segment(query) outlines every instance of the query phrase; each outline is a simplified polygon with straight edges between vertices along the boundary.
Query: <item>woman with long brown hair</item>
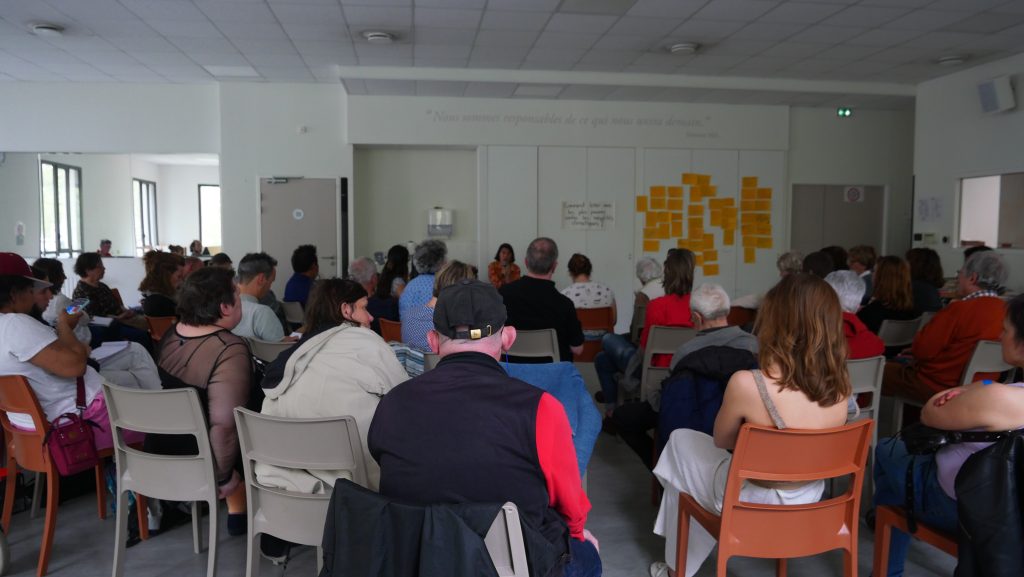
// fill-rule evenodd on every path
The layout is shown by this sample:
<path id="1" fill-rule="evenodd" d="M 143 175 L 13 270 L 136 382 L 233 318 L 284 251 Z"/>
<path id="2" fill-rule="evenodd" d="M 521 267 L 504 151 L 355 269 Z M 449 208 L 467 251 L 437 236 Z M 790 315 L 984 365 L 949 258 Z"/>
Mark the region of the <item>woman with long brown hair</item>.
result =
<path id="1" fill-rule="evenodd" d="M 870 302 L 856 313 L 859 319 L 873 332 L 877 334 L 884 320 L 910 320 L 920 315 L 914 307 L 910 265 L 898 256 L 885 256 L 878 259 L 873 275 L 873 290 Z"/>
<path id="2" fill-rule="evenodd" d="M 713 437 L 695 430 L 679 429 L 673 432 L 654 472 L 665 489 L 654 532 L 666 537 L 666 558 L 670 564 L 675 561 L 678 494 L 681 490 L 692 496 L 707 510 L 720 513 L 733 450 L 742 424 L 749 423 L 780 428 L 819 429 L 841 426 L 847 419 L 847 399 L 852 392 L 846 367 L 847 346 L 842 327 L 842 312 L 837 295 L 828 284 L 813 275 L 800 274 L 786 276 L 768 292 L 759 310 L 755 331 L 758 337 L 760 370 L 735 372 L 727 385 L 722 406 L 716 418 Z M 819 480 L 798 485 L 773 486 L 769 483 L 745 483 L 740 494 L 741 501 L 770 504 L 793 504 L 814 502 L 820 499 L 825 483 Z M 690 522 L 687 568 L 675 568 L 659 562 L 651 566 L 651 576 L 662 577 L 683 569 L 687 577 L 696 573 L 715 545 L 715 539 L 697 523 Z"/>

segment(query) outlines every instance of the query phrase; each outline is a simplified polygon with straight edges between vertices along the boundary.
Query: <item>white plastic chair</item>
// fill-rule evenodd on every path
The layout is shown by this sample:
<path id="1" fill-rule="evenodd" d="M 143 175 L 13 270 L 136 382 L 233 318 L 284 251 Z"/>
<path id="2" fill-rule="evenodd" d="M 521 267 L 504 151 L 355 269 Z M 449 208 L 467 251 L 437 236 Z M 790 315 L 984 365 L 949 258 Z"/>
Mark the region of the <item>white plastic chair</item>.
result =
<path id="1" fill-rule="evenodd" d="M 529 575 L 524 539 L 517 509 L 514 503 L 507 502 L 495 519 L 484 539 L 486 546 L 499 577 L 528 577 Z"/>
<path id="2" fill-rule="evenodd" d="M 899 320 L 887 319 L 883 321 L 878 331 L 878 335 L 884 343 L 886 347 L 903 347 L 910 346 L 913 342 L 915 336 L 922 325 L 922 320 L 919 316 L 918 318 L 907 320 Z"/>
<path id="3" fill-rule="evenodd" d="M 963 385 L 969 384 L 975 380 L 974 376 L 980 373 L 1001 373 L 1012 369 L 1013 367 L 1003 361 L 1001 344 L 999 341 L 985 340 L 981 340 L 977 344 L 970 360 L 965 370 L 961 383 Z"/>
<path id="4" fill-rule="evenodd" d="M 539 330 L 521 330 L 517 331 L 515 340 L 512 346 L 508 351 L 509 356 L 528 358 L 550 358 L 554 362 L 560 362 L 560 357 L 556 329 L 541 329 Z"/>
<path id="5" fill-rule="evenodd" d="M 273 362 L 282 352 L 295 344 L 294 342 L 271 342 L 250 338 L 246 338 L 253 356 L 266 362 Z"/>
<path id="6" fill-rule="evenodd" d="M 886 358 L 882 355 L 863 359 L 847 360 L 847 367 L 853 393 L 852 398 L 855 403 L 859 394 L 871 394 L 871 406 L 859 408 L 859 413 L 851 413 L 852 420 L 874 419 L 877 423 L 881 396 L 885 362 Z M 877 445 L 878 432 L 877 426 L 872 428 L 871 449 L 868 455 L 869 463 L 873 459 L 874 449 Z M 871 495 L 872 475 L 865 475 L 865 493 Z"/>
<path id="7" fill-rule="evenodd" d="M 671 373 L 671 367 L 656 367 L 652 366 L 653 355 L 660 354 L 672 355 L 680 346 L 693 338 L 697 332 L 695 328 L 662 326 L 657 325 L 650 327 L 643 359 L 641 379 L 641 401 L 647 400 L 649 391 L 654 384 L 660 382 Z"/>
<path id="8" fill-rule="evenodd" d="M 288 323 L 294 325 L 302 325 L 304 322 L 304 312 L 302 304 L 296 301 L 282 301 L 281 303 L 285 318 Z"/>

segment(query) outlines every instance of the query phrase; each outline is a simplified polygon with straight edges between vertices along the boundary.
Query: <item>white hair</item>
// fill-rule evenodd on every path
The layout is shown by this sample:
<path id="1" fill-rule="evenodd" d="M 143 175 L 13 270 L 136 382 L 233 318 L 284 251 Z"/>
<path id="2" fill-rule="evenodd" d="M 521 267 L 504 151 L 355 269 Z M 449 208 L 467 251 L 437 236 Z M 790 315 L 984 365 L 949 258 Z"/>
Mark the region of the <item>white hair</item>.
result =
<path id="1" fill-rule="evenodd" d="M 842 308 L 844 312 L 855 313 L 860 306 L 866 287 L 864 282 L 857 273 L 849 270 L 841 270 L 829 273 L 824 280 L 836 291 Z"/>
<path id="2" fill-rule="evenodd" d="M 348 272 L 350 277 L 358 283 L 363 284 L 369 283 L 373 277 L 377 272 L 376 264 L 369 257 L 360 257 L 352 262 L 349 266 Z"/>
<path id="3" fill-rule="evenodd" d="M 723 287 L 717 284 L 711 283 L 703 283 L 690 293 L 690 306 L 692 310 L 699 314 L 704 321 L 708 321 L 717 319 L 727 317 L 730 311 L 731 302 L 727 293 Z"/>
<path id="4" fill-rule="evenodd" d="M 656 259 L 649 257 L 645 257 L 636 262 L 636 275 L 642 284 L 646 284 L 651 281 L 663 277 L 662 266 Z"/>
<path id="5" fill-rule="evenodd" d="M 1000 254 L 994 251 L 984 251 L 973 254 L 964 264 L 963 272 L 966 276 L 977 275 L 976 284 L 983 289 L 1000 291 L 1008 276 L 1007 268 Z"/>

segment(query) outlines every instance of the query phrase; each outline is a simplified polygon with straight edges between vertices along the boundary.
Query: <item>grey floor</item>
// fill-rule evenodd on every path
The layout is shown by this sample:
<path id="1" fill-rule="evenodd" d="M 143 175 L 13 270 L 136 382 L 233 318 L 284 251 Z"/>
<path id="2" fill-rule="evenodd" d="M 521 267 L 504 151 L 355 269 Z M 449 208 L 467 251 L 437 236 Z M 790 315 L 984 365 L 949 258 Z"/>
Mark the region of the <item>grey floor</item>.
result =
<path id="1" fill-rule="evenodd" d="M 589 467 L 589 490 L 593 507 L 587 526 L 600 540 L 604 574 L 609 577 L 647 577 L 650 562 L 662 559 L 664 542 L 650 531 L 657 511 L 650 503 L 650 477 L 638 459 L 619 438 L 601 434 Z M 94 497 L 84 496 L 62 503 L 59 509 L 56 537 L 50 561 L 49 574 L 56 576 L 97 577 L 111 575 L 114 535 L 113 517 L 101 522 L 96 516 Z M 193 554 L 190 525 L 184 525 L 127 550 L 125 575 L 131 577 L 205 576 L 206 553 Z M 26 512 L 13 517 L 9 537 L 11 560 L 8 575 L 29 577 L 35 575 L 43 518 L 30 520 Z M 955 560 L 924 544 L 915 542 L 910 551 L 906 573 L 910 577 L 952 576 Z M 245 571 L 245 537 L 227 537 L 222 518 L 218 552 L 218 575 L 225 577 L 243 576 Z M 842 575 L 839 553 L 834 552 L 809 558 L 793 560 L 789 565 L 791 576 L 801 577 Z M 271 577 L 290 575 L 310 576 L 315 574 L 314 550 L 304 547 L 290 562 L 286 571 L 263 560 L 261 575 Z M 763 560 L 739 559 L 730 562 L 729 574 L 741 576 L 774 575 L 773 563 Z M 873 533 L 861 524 L 859 547 L 859 575 L 870 574 Z M 709 559 L 698 574 L 703 577 L 715 575 L 715 563 Z M 594 380 L 584 372 L 592 387 Z"/>

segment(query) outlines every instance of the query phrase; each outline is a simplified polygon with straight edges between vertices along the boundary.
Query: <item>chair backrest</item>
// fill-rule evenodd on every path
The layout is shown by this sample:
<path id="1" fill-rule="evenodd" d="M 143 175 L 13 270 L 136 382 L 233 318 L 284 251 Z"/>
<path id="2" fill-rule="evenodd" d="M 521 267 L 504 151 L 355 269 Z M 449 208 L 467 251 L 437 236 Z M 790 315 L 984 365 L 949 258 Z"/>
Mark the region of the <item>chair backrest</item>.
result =
<path id="1" fill-rule="evenodd" d="M 436 367 L 441 357 L 436 353 L 424 353 L 424 372 L 431 370 Z"/>
<path id="2" fill-rule="evenodd" d="M 514 503 L 507 501 L 495 519 L 484 539 L 485 544 L 497 571 L 498 577 L 529 577 L 525 545 L 517 508 Z"/>
<path id="3" fill-rule="evenodd" d="M 635 343 L 639 341 L 640 335 L 643 328 L 648 300 L 647 298 L 640 298 L 641 293 L 638 292 L 634 303 L 633 316 L 631 320 L 630 333 L 630 340 Z"/>
<path id="4" fill-rule="evenodd" d="M 511 356 L 526 358 L 550 358 L 554 362 L 560 362 L 560 357 L 556 329 L 541 329 L 539 330 L 525 330 L 517 331 L 515 341 L 507 353 Z"/>
<path id="5" fill-rule="evenodd" d="M 693 328 L 655 325 L 650 327 L 643 359 L 641 382 L 641 400 L 647 400 L 647 393 L 654 384 L 660 382 L 671 373 L 670 367 L 653 367 L 652 362 L 653 356 L 657 354 L 673 354 L 680 346 L 693 338 L 698 331 Z"/>
<path id="6" fill-rule="evenodd" d="M 177 321 L 177 317 L 171 316 L 159 317 L 145 316 L 150 335 L 153 341 L 158 342 L 171 326 Z"/>
<path id="7" fill-rule="evenodd" d="M 731 306 L 727 319 L 728 325 L 733 326 L 738 326 L 743 327 L 753 322 L 756 318 L 757 310 L 736 306 Z"/>
<path id="8" fill-rule="evenodd" d="M 255 463 L 261 463 L 291 469 L 333 471 L 346 470 L 351 472 L 353 481 L 363 486 L 367 483 L 365 459 L 356 422 L 352 416 L 300 419 L 293 419 L 264 415 L 238 406 L 234 411 L 243 463 L 250 519 L 254 533 L 268 533 L 286 540 L 306 545 L 321 545 L 323 537 L 323 529 L 329 505 L 330 493 L 316 494 L 297 493 L 260 484 L 254 473 Z"/>
<path id="9" fill-rule="evenodd" d="M 401 322 L 396 321 L 392 321 L 388 319 L 380 318 L 379 320 L 382 339 L 386 342 L 402 342 Z"/>
<path id="10" fill-rule="evenodd" d="M 877 420 L 878 416 L 885 362 L 886 358 L 882 355 L 863 359 L 847 360 L 847 367 L 852 389 L 854 402 L 860 394 L 871 394 L 871 404 L 867 407 L 861 407 L 858 419 L 872 418 Z M 872 446 L 877 445 L 877 428 L 873 428 Z"/>
<path id="11" fill-rule="evenodd" d="M 271 342 L 250 338 L 246 338 L 253 356 L 254 356 L 266 362 L 273 362 L 282 352 L 295 344 L 294 342 Z"/>
<path id="12" fill-rule="evenodd" d="M 929 323 L 936 314 L 936 311 L 927 311 L 922 313 L 920 319 L 921 319 L 920 324 L 919 330 Z"/>
<path id="13" fill-rule="evenodd" d="M 908 320 L 897 320 L 889 319 L 883 320 L 878 332 L 878 335 L 882 340 L 886 347 L 897 347 L 908 346 L 912 344 L 915 336 L 921 326 L 921 317 Z"/>
<path id="14" fill-rule="evenodd" d="M 43 442 L 49 426 L 44 413 L 30 385 L 25 377 L 18 375 L 0 375 L 0 423 L 6 432 L 7 438 L 13 441 L 14 457 L 19 465 L 29 470 L 40 472 L 50 472 L 52 467 L 48 452 L 45 448 Z M 8 417 L 8 413 L 20 413 L 29 415 L 32 419 L 35 430 L 29 431 L 13 427 Z"/>
<path id="15" fill-rule="evenodd" d="M 586 309 L 576 308 L 576 315 L 581 324 L 583 330 L 603 330 L 609 332 L 614 331 L 614 319 L 615 313 L 613 307 L 590 308 Z"/>
<path id="16" fill-rule="evenodd" d="M 779 429 L 745 423 L 740 430 L 726 484 L 719 541 L 720 555 L 780 558 L 807 556 L 821 551 L 850 545 L 851 529 L 857 526 L 865 466 L 874 420 L 866 419 L 839 427 L 819 430 Z M 852 475 L 852 482 L 843 494 L 815 503 L 796 505 L 766 505 L 740 502 L 740 490 L 746 480 L 791 482 L 829 479 Z"/>
<path id="17" fill-rule="evenodd" d="M 1014 368 L 1003 361 L 1001 344 L 999 341 L 981 340 L 977 344 L 963 375 L 962 384 L 965 385 L 975 380 L 975 376 L 979 373 L 1001 373 Z"/>
<path id="18" fill-rule="evenodd" d="M 304 312 L 302 304 L 296 301 L 282 301 L 281 304 L 287 322 L 296 325 L 302 325 L 304 322 Z"/>
<path id="19" fill-rule="evenodd" d="M 104 395 L 113 434 L 115 456 L 119 478 L 126 490 L 135 490 L 146 496 L 177 501 L 210 500 L 216 498 L 217 486 L 206 418 L 196 390 L 192 388 L 145 390 L 122 387 L 103 382 Z M 153 434 L 186 435 L 194 437 L 198 455 L 161 455 L 147 452 L 128 446 L 123 437 L 124 430 Z"/>
<path id="20" fill-rule="evenodd" d="M 120 305 L 122 309 L 126 308 L 124 304 L 123 300 L 119 291 L 120 290 L 116 288 L 111 288 L 111 292 L 116 302 Z"/>

